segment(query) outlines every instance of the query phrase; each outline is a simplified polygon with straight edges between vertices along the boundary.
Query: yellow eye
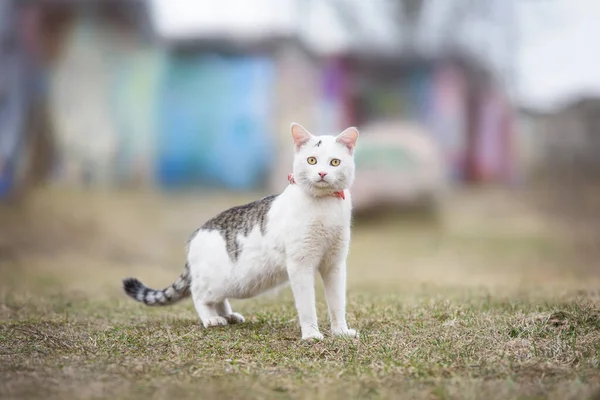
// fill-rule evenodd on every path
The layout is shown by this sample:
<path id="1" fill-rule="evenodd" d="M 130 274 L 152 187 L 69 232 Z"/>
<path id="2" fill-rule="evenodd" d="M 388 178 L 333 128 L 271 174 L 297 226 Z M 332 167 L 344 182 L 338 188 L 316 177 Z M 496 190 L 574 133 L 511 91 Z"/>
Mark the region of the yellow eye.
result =
<path id="1" fill-rule="evenodd" d="M 332 159 L 330 163 L 333 166 L 339 166 L 341 161 L 338 159 Z"/>
<path id="2" fill-rule="evenodd" d="M 315 165 L 317 163 L 317 159 L 314 157 L 309 157 L 307 160 L 307 162 L 311 165 Z"/>

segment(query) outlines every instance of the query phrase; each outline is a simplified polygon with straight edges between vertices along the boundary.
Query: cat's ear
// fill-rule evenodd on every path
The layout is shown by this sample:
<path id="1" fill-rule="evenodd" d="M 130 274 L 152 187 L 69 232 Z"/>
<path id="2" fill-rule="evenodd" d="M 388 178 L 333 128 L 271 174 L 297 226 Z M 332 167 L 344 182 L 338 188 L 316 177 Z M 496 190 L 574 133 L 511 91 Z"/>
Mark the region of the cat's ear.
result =
<path id="1" fill-rule="evenodd" d="M 297 151 L 314 136 L 300 125 L 296 123 L 291 123 L 291 131 L 294 142 L 296 152 Z"/>
<path id="2" fill-rule="evenodd" d="M 341 133 L 336 137 L 336 141 L 341 144 L 347 147 L 351 154 L 353 154 L 359 134 L 357 128 L 353 127 L 349 127 Z"/>

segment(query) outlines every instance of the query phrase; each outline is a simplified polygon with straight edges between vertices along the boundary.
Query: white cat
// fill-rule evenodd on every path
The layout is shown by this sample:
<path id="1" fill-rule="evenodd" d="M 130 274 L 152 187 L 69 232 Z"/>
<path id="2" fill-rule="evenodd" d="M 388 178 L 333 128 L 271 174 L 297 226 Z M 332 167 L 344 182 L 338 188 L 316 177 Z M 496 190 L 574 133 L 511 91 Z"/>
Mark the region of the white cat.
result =
<path id="1" fill-rule="evenodd" d="M 289 176 L 290 184 L 282 193 L 224 211 L 206 223 L 194 233 L 188 245 L 187 262 L 183 273 L 174 284 L 163 290 L 151 290 L 133 277 L 123 281 L 125 291 L 131 297 L 148 305 L 164 305 L 171 304 L 191 294 L 197 311 L 205 327 L 217 326 L 244 322 L 244 317 L 232 311 L 227 298 L 245 299 L 255 296 L 290 281 L 301 328 L 302 339 L 323 339 L 318 326 L 315 302 L 315 276 L 318 272 L 323 280 L 329 312 L 332 334 L 357 337 L 358 333 L 346 325 L 346 260 L 350 242 L 351 198 L 348 190 L 354 179 L 355 166 L 353 153 L 359 133 L 353 126 L 337 136 L 313 136 L 299 124 L 292 124 L 291 129 L 295 151 L 293 174 Z"/>

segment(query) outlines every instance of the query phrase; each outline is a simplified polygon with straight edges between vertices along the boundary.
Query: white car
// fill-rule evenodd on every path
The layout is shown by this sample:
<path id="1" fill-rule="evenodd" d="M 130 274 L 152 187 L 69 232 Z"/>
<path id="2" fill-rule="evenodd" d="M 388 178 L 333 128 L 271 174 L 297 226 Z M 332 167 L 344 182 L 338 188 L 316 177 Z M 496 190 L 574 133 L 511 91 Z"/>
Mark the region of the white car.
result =
<path id="1" fill-rule="evenodd" d="M 432 135 L 422 126 L 401 121 L 387 121 L 360 126 L 360 136 L 355 155 L 356 167 L 356 178 L 352 190 L 353 207 L 358 213 L 382 206 L 388 207 L 414 205 L 437 206 L 446 186 L 446 181 L 442 154 Z"/>

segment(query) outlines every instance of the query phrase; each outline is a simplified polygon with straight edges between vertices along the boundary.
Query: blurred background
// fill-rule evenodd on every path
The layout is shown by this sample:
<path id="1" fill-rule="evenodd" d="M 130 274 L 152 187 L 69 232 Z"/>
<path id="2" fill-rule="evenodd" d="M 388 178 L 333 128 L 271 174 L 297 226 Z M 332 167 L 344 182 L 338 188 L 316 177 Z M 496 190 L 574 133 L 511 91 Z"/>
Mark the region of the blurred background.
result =
<path id="1" fill-rule="evenodd" d="M 315 134 L 334 134 L 353 124 L 361 131 L 357 153 L 357 179 L 352 193 L 358 215 L 383 208 L 413 211 L 375 224 L 359 222 L 355 258 L 361 260 L 377 255 L 408 263 L 449 243 L 447 253 L 466 254 L 486 246 L 476 238 L 509 238 L 477 261 L 481 266 L 509 253 L 517 271 L 539 261 L 549 246 L 539 245 L 539 235 L 559 235 L 557 242 L 573 245 L 586 271 L 598 271 L 600 147 L 600 42 L 592 40 L 600 35 L 600 3 L 592 0 L 229 0 L 1 0 L 0 5 L 0 200 L 0 264 L 5 269 L 48 261 L 48 254 L 63 257 L 78 251 L 87 264 L 106 268 L 111 262 L 177 266 L 183 263 L 182 242 L 215 211 L 285 188 L 292 158 L 289 124 L 297 121 Z M 407 228 L 407 218 L 416 214 L 414 206 L 436 218 L 435 228 Z M 413 231 L 422 232 L 423 241 L 416 244 L 407 239 Z M 574 269 L 577 263 L 571 259 L 557 269 Z M 394 247 L 399 241 L 414 244 L 410 249 Z M 525 256 L 522 244 L 533 243 Z"/>

